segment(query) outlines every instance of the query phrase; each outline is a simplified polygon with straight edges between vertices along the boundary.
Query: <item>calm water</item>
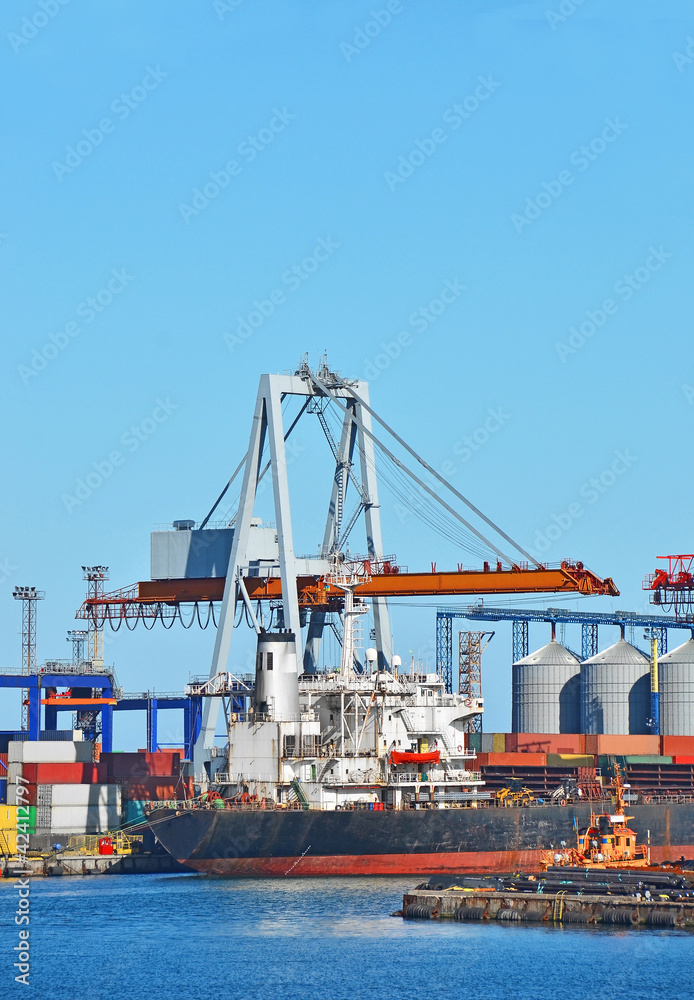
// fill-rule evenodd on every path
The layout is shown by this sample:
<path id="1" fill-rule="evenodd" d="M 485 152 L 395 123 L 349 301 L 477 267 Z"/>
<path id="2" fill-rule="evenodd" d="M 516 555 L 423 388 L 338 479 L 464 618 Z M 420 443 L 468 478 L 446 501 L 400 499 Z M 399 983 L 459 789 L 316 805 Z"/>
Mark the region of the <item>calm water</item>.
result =
<path id="1" fill-rule="evenodd" d="M 17 892 L 8 881 L 0 882 L 0 997 L 28 996 L 50 1000 L 91 1000 L 110 997 L 125 1000 L 210 1000 L 214 998 L 350 1000 L 365 998 L 434 1000 L 473 997 L 477 1000 L 547 1000 L 626 995 L 631 1000 L 660 997 L 694 998 L 690 969 L 694 950 L 694 934 L 680 931 L 638 931 L 567 929 L 406 921 L 388 916 L 418 879 L 369 879 L 234 881 L 191 875 L 170 876 L 125 876 L 34 880 L 31 886 L 31 989 L 14 983 L 12 948 L 17 942 L 14 914 Z"/>

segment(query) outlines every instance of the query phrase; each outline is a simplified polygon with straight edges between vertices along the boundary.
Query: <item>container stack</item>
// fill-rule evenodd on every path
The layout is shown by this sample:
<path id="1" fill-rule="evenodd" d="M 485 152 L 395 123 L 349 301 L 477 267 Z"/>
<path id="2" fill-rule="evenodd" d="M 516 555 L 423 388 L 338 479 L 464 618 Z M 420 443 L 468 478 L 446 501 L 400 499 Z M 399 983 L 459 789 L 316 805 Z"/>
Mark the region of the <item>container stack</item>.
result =
<path id="1" fill-rule="evenodd" d="M 105 769 L 92 762 L 93 747 L 90 742 L 74 741 L 12 741 L 8 747 L 8 767 L 7 806 L 12 807 L 21 801 L 29 806 L 29 833 L 42 834 L 97 834 L 119 827 L 121 806 L 120 787 L 107 781 Z M 19 785 L 24 791 L 18 794 Z"/>
<path id="2" fill-rule="evenodd" d="M 167 802 L 184 800 L 194 797 L 193 779 L 184 777 L 181 772 L 181 751 L 164 751 L 152 752 L 140 751 L 136 753 L 103 753 L 98 766 L 103 767 L 106 781 L 117 784 L 121 791 L 122 823 L 133 823 L 144 816 L 146 806 L 154 802 Z"/>
<path id="3" fill-rule="evenodd" d="M 503 733 L 485 734 L 473 733 L 467 735 L 467 746 L 476 751 L 475 770 L 480 770 L 487 790 L 492 792 L 508 785 L 511 778 L 518 778 L 538 796 L 546 796 L 563 784 L 568 776 L 587 784 L 597 786 L 602 778 L 608 784 L 615 762 L 623 768 L 633 791 L 645 795 L 666 795 L 690 794 L 694 784 L 694 736 L 667 736 L 628 734 Z"/>

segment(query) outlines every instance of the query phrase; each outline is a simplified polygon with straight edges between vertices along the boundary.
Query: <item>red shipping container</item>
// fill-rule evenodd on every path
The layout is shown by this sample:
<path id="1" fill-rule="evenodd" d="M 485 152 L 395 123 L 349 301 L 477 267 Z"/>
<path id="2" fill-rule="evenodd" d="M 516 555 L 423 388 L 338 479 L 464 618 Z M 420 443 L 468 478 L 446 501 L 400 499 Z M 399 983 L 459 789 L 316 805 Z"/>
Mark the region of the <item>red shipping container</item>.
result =
<path id="1" fill-rule="evenodd" d="M 7 778 L 8 766 L 8 753 L 3 753 L 5 754 L 0 753 L 0 779 Z"/>
<path id="2" fill-rule="evenodd" d="M 98 764 L 82 763 L 65 763 L 52 762 L 48 763 L 23 763 L 22 773 L 24 778 L 36 784 L 71 784 L 94 783 L 107 783 L 107 773 L 105 768 Z"/>
<path id="3" fill-rule="evenodd" d="M 662 736 L 662 755 L 668 756 L 685 755 L 694 755 L 694 736 Z"/>
<path id="4" fill-rule="evenodd" d="M 619 756 L 634 755 L 643 756 L 660 754 L 660 737 L 653 735 L 620 735 L 606 734 L 594 735 L 586 734 L 586 740 L 585 753 L 596 755 L 608 755 Z M 668 756 L 673 755 L 668 752 Z"/>
<path id="5" fill-rule="evenodd" d="M 673 757 L 673 764 L 679 764 L 694 765 L 694 755 L 677 755 Z"/>
<path id="6" fill-rule="evenodd" d="M 519 752 L 517 753 L 491 753 L 487 754 L 487 766 L 502 767 L 508 767 L 512 766 L 521 767 L 544 767 L 546 764 L 546 754 L 542 753 L 533 753 Z"/>
<path id="7" fill-rule="evenodd" d="M 37 788 L 36 784 L 27 784 L 21 783 L 17 785 L 8 785 L 7 800 L 7 805 L 30 805 L 35 806 L 37 803 Z M 20 796 L 16 796 L 15 791 L 16 788 L 22 788 L 26 790 L 26 795 L 22 793 Z"/>
<path id="8" fill-rule="evenodd" d="M 154 776 L 167 777 L 178 776 L 180 760 L 182 756 L 182 751 L 168 751 L 153 753 L 102 753 L 100 763 L 106 767 L 109 779 L 118 778 L 137 780 Z"/>
<path id="9" fill-rule="evenodd" d="M 193 797 L 193 779 L 174 779 L 156 776 L 134 781 L 127 781 L 122 786 L 122 796 L 127 801 L 156 801 L 181 800 Z"/>
<path id="10" fill-rule="evenodd" d="M 489 761 L 489 753 L 477 753 L 475 760 L 468 765 L 472 770 L 477 770 L 481 767 L 487 766 Z"/>
<path id="11" fill-rule="evenodd" d="M 538 753 L 563 753 L 576 754 L 581 753 L 581 736 L 577 734 L 554 734 L 536 733 L 532 734 L 510 733 L 506 735 L 506 752 Z"/>

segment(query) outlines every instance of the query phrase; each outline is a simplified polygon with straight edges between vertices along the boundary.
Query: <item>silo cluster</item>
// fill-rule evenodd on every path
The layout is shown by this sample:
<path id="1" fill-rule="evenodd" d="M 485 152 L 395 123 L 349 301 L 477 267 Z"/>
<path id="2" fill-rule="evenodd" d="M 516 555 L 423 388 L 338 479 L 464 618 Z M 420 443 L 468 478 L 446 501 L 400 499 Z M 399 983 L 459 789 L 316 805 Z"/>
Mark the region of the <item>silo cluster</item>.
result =
<path id="1" fill-rule="evenodd" d="M 622 638 L 618 642 L 581 663 L 580 697 L 581 707 L 581 732 L 588 734 L 647 734 L 650 711 L 650 661 L 648 656 Z"/>
<path id="2" fill-rule="evenodd" d="M 512 731 L 526 733 L 579 733 L 580 683 L 580 659 L 553 638 L 548 644 L 513 664 L 512 671 Z"/>
<path id="3" fill-rule="evenodd" d="M 650 711 L 650 659 L 643 652 L 621 637 L 618 642 L 582 662 L 577 656 L 553 638 L 551 642 L 513 664 L 512 727 L 514 732 L 539 733 L 647 734 Z M 694 733 L 694 639 L 661 659 L 661 708 L 662 732 Z"/>
<path id="4" fill-rule="evenodd" d="M 694 735 L 694 637 L 658 659 L 658 669 L 659 679 L 660 725 L 661 735 Z"/>

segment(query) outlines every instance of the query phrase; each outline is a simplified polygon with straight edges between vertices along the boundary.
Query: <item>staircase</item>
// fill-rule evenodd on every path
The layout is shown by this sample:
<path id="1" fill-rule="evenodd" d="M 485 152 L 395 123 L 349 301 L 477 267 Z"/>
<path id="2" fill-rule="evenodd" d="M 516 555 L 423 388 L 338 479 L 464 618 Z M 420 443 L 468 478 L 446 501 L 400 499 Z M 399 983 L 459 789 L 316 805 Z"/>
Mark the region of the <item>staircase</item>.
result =
<path id="1" fill-rule="evenodd" d="M 309 801 L 301 785 L 297 780 L 293 780 L 290 785 L 290 787 L 294 794 L 296 801 L 298 801 L 301 807 L 304 811 L 308 811 L 310 807 Z"/>

